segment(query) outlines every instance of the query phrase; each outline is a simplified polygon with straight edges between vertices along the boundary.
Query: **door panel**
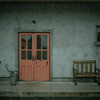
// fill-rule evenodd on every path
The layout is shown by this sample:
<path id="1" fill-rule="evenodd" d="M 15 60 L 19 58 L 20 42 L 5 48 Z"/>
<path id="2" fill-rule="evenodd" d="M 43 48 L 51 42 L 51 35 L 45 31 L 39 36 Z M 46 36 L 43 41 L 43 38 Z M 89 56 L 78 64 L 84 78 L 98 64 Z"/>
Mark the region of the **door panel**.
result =
<path id="1" fill-rule="evenodd" d="M 42 81 L 49 80 L 49 33 L 19 33 L 19 78 L 20 80 L 33 81 L 31 80 L 36 81 Z"/>
<path id="2" fill-rule="evenodd" d="M 42 81 L 49 80 L 49 34 L 45 33 L 37 33 L 36 35 L 35 33 L 36 39 L 36 55 L 37 59 L 36 59 L 35 74 L 35 80 L 38 81 Z"/>
<path id="3" fill-rule="evenodd" d="M 33 63 L 30 61 L 26 62 L 28 61 L 21 61 L 21 63 L 20 61 L 21 65 L 20 68 L 21 66 L 20 71 L 21 71 L 20 80 L 24 80 L 28 81 L 29 80 L 33 80 L 33 74 L 32 69 L 33 71 L 33 65 L 32 67 Z"/>
<path id="4" fill-rule="evenodd" d="M 32 60 L 32 54 L 34 53 L 32 43 L 34 41 L 34 37 L 32 33 L 27 33 L 29 34 L 25 33 L 21 33 L 20 35 L 19 33 L 19 76 L 20 80 L 33 80 L 34 78 L 33 71 L 34 65 L 33 67 L 34 63 Z"/>

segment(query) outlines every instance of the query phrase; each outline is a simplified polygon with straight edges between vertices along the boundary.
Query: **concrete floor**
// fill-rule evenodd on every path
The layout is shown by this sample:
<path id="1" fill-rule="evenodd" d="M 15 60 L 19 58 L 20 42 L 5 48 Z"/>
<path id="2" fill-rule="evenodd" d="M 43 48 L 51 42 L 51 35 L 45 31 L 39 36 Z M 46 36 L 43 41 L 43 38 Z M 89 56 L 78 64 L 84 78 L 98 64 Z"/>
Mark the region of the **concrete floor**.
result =
<path id="1" fill-rule="evenodd" d="M 74 84 L 75 83 L 70 82 L 17 82 L 17 85 L 15 86 L 11 86 L 9 82 L 0 82 L 0 97 L 100 97 L 100 85 L 99 87 L 97 83 L 78 83 L 76 87 Z"/>

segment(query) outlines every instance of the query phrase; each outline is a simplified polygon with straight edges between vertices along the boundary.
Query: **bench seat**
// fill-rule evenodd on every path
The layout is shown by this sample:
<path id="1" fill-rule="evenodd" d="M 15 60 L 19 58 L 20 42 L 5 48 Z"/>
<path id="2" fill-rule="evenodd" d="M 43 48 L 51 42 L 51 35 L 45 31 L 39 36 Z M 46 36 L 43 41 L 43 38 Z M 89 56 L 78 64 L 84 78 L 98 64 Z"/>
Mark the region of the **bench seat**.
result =
<path id="1" fill-rule="evenodd" d="M 88 76 L 93 77 L 98 77 L 98 73 L 91 72 L 93 73 L 87 72 L 89 73 L 76 73 L 77 75 L 77 77 L 90 77 Z"/>

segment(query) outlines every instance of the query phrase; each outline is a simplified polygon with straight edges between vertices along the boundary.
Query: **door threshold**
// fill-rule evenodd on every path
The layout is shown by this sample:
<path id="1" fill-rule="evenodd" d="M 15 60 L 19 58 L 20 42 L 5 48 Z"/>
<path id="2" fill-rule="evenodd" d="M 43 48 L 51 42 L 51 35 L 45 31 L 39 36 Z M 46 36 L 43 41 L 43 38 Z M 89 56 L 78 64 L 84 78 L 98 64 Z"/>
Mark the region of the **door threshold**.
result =
<path id="1" fill-rule="evenodd" d="M 44 83 L 49 82 L 51 81 L 17 81 L 17 83 Z"/>

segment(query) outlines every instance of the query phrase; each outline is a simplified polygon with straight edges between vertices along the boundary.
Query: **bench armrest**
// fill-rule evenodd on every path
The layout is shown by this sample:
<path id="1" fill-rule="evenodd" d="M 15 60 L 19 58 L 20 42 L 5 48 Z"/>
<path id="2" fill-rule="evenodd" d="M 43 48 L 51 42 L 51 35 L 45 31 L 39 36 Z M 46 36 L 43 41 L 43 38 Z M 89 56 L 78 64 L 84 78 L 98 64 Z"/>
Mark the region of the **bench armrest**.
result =
<path id="1" fill-rule="evenodd" d="M 73 70 L 76 72 L 77 72 L 77 70 Z"/>
<path id="2" fill-rule="evenodd" d="M 73 67 L 73 72 L 77 72 L 78 71 L 74 68 Z"/>
<path id="3" fill-rule="evenodd" d="M 96 70 L 100 71 L 99 67 L 98 69 L 97 67 Z"/>

